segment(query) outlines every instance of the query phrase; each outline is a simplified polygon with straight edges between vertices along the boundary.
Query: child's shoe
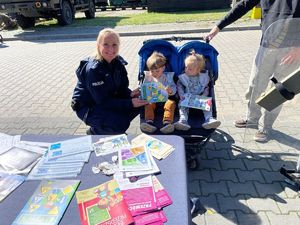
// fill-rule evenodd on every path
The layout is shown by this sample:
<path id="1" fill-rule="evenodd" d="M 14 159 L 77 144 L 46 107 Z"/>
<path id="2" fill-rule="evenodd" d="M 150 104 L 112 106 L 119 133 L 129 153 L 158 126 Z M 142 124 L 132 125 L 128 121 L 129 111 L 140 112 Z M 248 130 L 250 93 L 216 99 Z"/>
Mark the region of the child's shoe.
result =
<path id="1" fill-rule="evenodd" d="M 213 118 L 208 118 L 210 119 L 206 122 L 202 124 L 202 127 L 205 129 L 215 129 L 220 126 L 221 122 L 220 121 Z"/>
<path id="2" fill-rule="evenodd" d="M 175 123 L 174 122 L 175 129 L 180 130 L 186 131 L 190 129 L 192 127 L 185 121 L 179 121 Z"/>
<path id="3" fill-rule="evenodd" d="M 159 130 L 164 134 L 168 134 L 174 132 L 174 125 L 172 123 L 168 122 L 164 122 L 163 125 L 163 127 Z"/>
<path id="4" fill-rule="evenodd" d="M 141 123 L 140 127 L 143 132 L 152 133 L 154 133 L 157 129 L 154 125 L 153 121 L 150 120 L 143 123 Z"/>

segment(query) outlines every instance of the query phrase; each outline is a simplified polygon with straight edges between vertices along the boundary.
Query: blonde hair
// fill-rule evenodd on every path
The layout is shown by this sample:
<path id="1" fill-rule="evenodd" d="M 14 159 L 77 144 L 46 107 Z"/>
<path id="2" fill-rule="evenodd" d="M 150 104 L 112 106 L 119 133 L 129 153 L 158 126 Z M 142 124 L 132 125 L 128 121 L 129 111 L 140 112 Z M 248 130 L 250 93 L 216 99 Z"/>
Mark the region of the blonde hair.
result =
<path id="1" fill-rule="evenodd" d="M 95 57 L 96 59 L 101 61 L 103 60 L 103 56 L 101 54 L 99 50 L 99 46 L 100 44 L 103 40 L 105 36 L 114 35 L 117 39 L 118 44 L 120 45 L 120 38 L 119 34 L 112 29 L 110 28 L 104 28 L 106 29 L 102 29 L 99 33 L 97 39 L 97 43 Z"/>
<path id="2" fill-rule="evenodd" d="M 164 55 L 163 54 L 156 51 L 154 51 L 149 58 L 148 58 L 146 63 L 149 70 L 153 70 L 158 69 L 166 65 L 166 61 L 167 61 Z"/>
<path id="3" fill-rule="evenodd" d="M 205 57 L 202 55 L 197 53 L 193 50 L 191 50 L 190 55 L 188 55 L 185 59 L 185 65 L 192 65 L 196 67 L 197 67 L 197 68 L 199 72 L 200 73 L 205 67 Z"/>

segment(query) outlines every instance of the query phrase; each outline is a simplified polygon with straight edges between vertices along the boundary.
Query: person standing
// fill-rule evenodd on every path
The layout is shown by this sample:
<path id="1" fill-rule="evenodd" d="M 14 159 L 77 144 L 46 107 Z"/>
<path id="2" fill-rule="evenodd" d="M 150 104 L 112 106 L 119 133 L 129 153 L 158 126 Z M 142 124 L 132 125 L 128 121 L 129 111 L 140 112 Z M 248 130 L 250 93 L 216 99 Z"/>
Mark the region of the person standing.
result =
<path id="1" fill-rule="evenodd" d="M 140 94 L 139 89 L 132 90 L 128 89 L 129 83 L 125 66 L 126 62 L 119 55 L 120 37 L 113 29 L 107 28 L 100 31 L 97 40 L 96 55 L 81 61 L 76 73 L 78 80 L 74 90 L 71 104 L 72 108 L 80 119 L 91 127 L 86 134 L 118 134 L 125 133 L 129 126 L 131 121 L 139 114 L 141 106 L 148 104 L 147 101 L 139 99 Z"/>
<path id="2" fill-rule="evenodd" d="M 248 101 L 248 107 L 246 117 L 235 121 L 235 126 L 239 128 L 244 128 L 253 125 L 258 125 L 258 130 L 254 136 L 254 140 L 260 142 L 264 142 L 268 141 L 268 135 L 282 107 L 282 104 L 270 112 L 267 111 L 255 103 L 256 98 L 265 90 L 269 83 L 269 79 L 264 79 L 259 67 L 262 63 L 266 48 L 263 45 L 263 39 L 268 28 L 273 23 L 280 20 L 300 17 L 300 0 L 241 0 L 229 11 L 225 17 L 216 24 L 205 38 L 210 41 L 225 27 L 240 18 L 257 5 L 260 4 L 262 11 L 261 27 L 262 35 L 260 46 L 256 54 L 252 67 L 250 76 L 248 89 L 245 96 Z M 271 59 L 274 66 L 273 69 L 281 65 L 290 65 L 300 60 L 300 48 L 291 48 L 283 55 L 277 55 L 273 54 L 270 59 Z M 261 85 L 254 85 L 258 83 Z"/>

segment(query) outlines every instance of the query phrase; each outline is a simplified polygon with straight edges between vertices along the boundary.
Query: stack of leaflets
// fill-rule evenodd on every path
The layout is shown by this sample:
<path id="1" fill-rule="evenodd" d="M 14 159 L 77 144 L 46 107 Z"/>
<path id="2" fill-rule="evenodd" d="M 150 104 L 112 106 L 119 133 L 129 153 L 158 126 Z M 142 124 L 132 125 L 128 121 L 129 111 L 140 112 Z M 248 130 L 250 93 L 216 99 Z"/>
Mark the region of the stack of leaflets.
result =
<path id="1" fill-rule="evenodd" d="M 168 99 L 168 93 L 166 90 L 166 88 L 162 83 L 158 82 L 144 82 L 146 83 L 142 83 L 140 89 L 141 87 L 141 98 L 151 103 L 160 102 L 166 102 Z"/>
<path id="2" fill-rule="evenodd" d="M 16 175 L 12 175 L 5 173 L 0 172 L 0 202 L 5 198 L 14 190 L 21 184 L 24 182 L 26 177 L 24 176 Z"/>
<path id="3" fill-rule="evenodd" d="M 163 208 L 173 203 L 170 197 L 158 180 L 155 176 L 148 176 L 138 180 L 135 182 L 130 182 L 128 178 L 123 178 L 121 173 L 115 175 L 115 178 L 117 181 L 121 190 L 125 200 L 136 224 L 161 224 L 167 221 L 167 219 L 162 209 Z"/>
<path id="4" fill-rule="evenodd" d="M 12 224 L 13 225 L 43 224 L 52 225 L 57 225 L 61 219 L 76 190 L 80 182 L 79 180 L 46 180 L 41 182 L 31 197 L 17 217 Z"/>
<path id="5" fill-rule="evenodd" d="M 169 155 L 175 150 L 173 146 L 159 140 L 146 134 L 142 133 L 131 141 L 132 145 L 143 146 L 150 152 L 151 152 L 152 156 L 153 156 L 159 160 L 162 159 L 166 158 Z"/>
<path id="6" fill-rule="evenodd" d="M 210 97 L 205 96 L 201 95 L 194 95 L 189 93 L 185 93 L 184 96 L 184 100 L 180 102 L 180 106 L 185 107 L 198 109 L 208 111 L 210 111 L 212 106 L 212 98 Z"/>
<path id="7" fill-rule="evenodd" d="M 40 161 L 32 170 L 29 175 L 27 179 L 32 180 L 46 179 L 68 177 L 76 177 L 81 171 L 83 167 L 85 162 L 88 162 L 92 148 L 92 141 L 91 136 L 85 136 L 83 137 L 75 138 L 51 144 Z"/>
<path id="8" fill-rule="evenodd" d="M 93 144 L 93 148 L 95 152 L 96 156 L 100 156 L 107 155 L 113 153 L 118 152 L 119 149 L 123 148 L 130 147 L 130 144 L 125 134 L 121 134 L 123 135 L 118 135 L 110 136 L 105 138 L 101 138 L 96 142 Z"/>
<path id="9" fill-rule="evenodd" d="M 143 175 L 158 173 L 160 171 L 155 161 L 149 151 L 143 146 L 134 146 L 130 147 L 119 149 L 118 154 L 119 171 L 125 172 L 126 177 L 138 176 Z"/>
<path id="10" fill-rule="evenodd" d="M 125 201 L 118 184 L 115 180 L 112 180 L 107 182 L 91 188 L 84 190 L 76 192 L 76 197 L 79 210 L 80 214 L 81 224 L 84 225 L 92 225 L 117 224 L 128 225 L 134 222 L 131 214 Z"/>

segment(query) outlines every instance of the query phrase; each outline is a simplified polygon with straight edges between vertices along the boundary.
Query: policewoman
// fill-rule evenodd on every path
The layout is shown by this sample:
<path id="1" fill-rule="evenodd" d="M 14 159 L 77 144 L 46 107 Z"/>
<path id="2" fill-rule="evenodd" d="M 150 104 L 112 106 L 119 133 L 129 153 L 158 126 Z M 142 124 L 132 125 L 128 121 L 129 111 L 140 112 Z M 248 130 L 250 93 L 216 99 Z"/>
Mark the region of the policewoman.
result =
<path id="1" fill-rule="evenodd" d="M 107 28 L 100 31 L 97 40 L 96 55 L 81 61 L 76 73 L 78 80 L 75 88 L 73 94 L 71 106 L 78 116 L 85 124 L 90 126 L 86 134 L 118 134 L 125 133 L 129 126 L 131 121 L 138 115 L 140 111 L 139 107 L 146 105 L 149 102 L 139 99 L 140 93 L 138 89 L 131 91 L 129 88 L 129 82 L 125 65 L 127 64 L 119 55 L 120 37 L 113 29 Z"/>

